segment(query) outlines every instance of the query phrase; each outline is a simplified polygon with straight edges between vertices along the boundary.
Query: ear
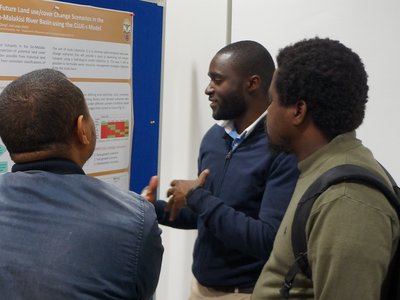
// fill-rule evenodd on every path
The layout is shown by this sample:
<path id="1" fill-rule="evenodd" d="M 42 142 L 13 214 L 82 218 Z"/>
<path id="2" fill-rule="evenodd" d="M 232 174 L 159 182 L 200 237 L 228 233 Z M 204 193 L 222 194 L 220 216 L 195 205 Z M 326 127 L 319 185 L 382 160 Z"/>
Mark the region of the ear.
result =
<path id="1" fill-rule="evenodd" d="M 296 125 L 301 125 L 304 121 L 306 117 L 307 113 L 307 104 L 304 100 L 300 100 L 294 105 L 293 110 L 293 124 Z"/>
<path id="2" fill-rule="evenodd" d="M 247 87 L 249 92 L 253 92 L 259 88 L 261 84 L 261 79 L 259 75 L 254 75 L 250 76 L 247 83 Z"/>
<path id="3" fill-rule="evenodd" d="M 84 145 L 88 145 L 90 142 L 90 135 L 89 131 L 90 129 L 84 116 L 83 115 L 79 115 L 76 125 L 76 131 L 77 137 L 80 143 Z"/>

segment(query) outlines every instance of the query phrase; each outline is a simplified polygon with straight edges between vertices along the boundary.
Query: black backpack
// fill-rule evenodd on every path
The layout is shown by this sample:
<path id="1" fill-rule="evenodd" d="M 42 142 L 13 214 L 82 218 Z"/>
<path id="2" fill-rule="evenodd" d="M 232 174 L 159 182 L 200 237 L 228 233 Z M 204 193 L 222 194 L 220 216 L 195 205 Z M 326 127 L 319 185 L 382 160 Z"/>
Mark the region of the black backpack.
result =
<path id="1" fill-rule="evenodd" d="M 280 291 L 281 296 L 288 300 L 289 292 L 293 284 L 296 275 L 301 272 L 306 276 L 311 279 L 311 270 L 308 262 L 307 255 L 306 224 L 315 200 L 327 189 L 332 185 L 338 184 L 344 182 L 352 182 L 367 185 L 382 192 L 396 211 L 400 220 L 400 189 L 389 173 L 384 169 L 392 184 L 393 190 L 390 189 L 384 181 L 365 168 L 354 165 L 346 164 L 332 168 L 320 176 L 306 191 L 303 195 L 298 204 L 293 221 L 292 228 L 292 247 L 295 258 L 295 262 L 286 275 Z M 400 245 L 399 245 L 393 258 L 382 288 L 381 300 L 400 300 Z"/>

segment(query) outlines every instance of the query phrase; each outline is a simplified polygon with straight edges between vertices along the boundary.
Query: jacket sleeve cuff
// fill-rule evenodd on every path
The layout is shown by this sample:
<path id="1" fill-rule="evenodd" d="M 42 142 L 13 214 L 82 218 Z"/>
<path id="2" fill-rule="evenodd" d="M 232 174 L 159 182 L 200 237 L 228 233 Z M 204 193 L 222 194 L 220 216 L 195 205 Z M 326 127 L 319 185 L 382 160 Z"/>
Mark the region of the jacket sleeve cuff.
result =
<path id="1" fill-rule="evenodd" d="M 209 213 L 222 203 L 221 200 L 216 198 L 212 196 L 211 192 L 207 190 L 202 187 L 198 186 L 192 190 L 187 194 L 187 206 L 197 213 L 201 217 Z"/>
<path id="2" fill-rule="evenodd" d="M 189 191 L 186 196 L 186 199 L 189 199 L 194 192 L 199 189 L 202 189 L 202 186 L 199 185 L 195 187 L 190 190 Z"/>
<path id="3" fill-rule="evenodd" d="M 164 219 L 165 219 L 166 215 L 165 208 L 167 206 L 167 202 L 166 202 L 162 200 L 157 200 L 154 204 L 155 210 L 157 217 L 158 221 L 162 224 Z"/>

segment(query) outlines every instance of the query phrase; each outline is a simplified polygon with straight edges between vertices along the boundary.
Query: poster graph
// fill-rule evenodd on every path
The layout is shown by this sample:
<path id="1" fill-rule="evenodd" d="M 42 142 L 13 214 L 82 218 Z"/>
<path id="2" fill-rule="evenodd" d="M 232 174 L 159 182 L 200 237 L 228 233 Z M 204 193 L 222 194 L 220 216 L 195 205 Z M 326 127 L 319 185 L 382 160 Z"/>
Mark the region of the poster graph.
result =
<path id="1" fill-rule="evenodd" d="M 102 121 L 101 124 L 100 130 L 101 134 L 100 135 L 101 139 L 120 138 L 125 138 L 129 136 L 129 121 L 127 120 L 124 120 L 120 121 Z"/>

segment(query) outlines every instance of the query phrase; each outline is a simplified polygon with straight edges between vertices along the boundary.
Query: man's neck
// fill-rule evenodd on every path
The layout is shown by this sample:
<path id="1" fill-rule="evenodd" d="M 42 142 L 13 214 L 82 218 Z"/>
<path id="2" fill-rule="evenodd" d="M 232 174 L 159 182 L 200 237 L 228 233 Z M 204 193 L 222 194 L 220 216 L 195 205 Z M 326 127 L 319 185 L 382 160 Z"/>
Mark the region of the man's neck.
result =
<path id="1" fill-rule="evenodd" d="M 233 120 L 233 123 L 236 130 L 238 134 L 240 134 L 256 121 L 266 112 L 266 108 L 264 111 L 259 111 L 255 113 L 251 114 L 248 114 L 242 118 L 237 119 Z"/>
<path id="2" fill-rule="evenodd" d="M 330 140 L 325 137 L 322 132 L 314 127 L 310 129 L 310 128 L 297 138 L 297 142 L 294 145 L 293 150 L 299 162 L 303 160 L 330 142 Z"/>
<path id="3" fill-rule="evenodd" d="M 260 96 L 257 96 L 247 100 L 248 104 L 246 111 L 242 117 L 233 120 L 236 131 L 240 134 L 247 128 L 257 120 L 261 115 L 265 113 L 268 107 L 268 102 L 265 100 L 268 98 L 258 95 Z"/>
<path id="4" fill-rule="evenodd" d="M 17 153 L 12 153 L 11 156 L 12 160 L 16 163 L 25 163 L 37 161 L 42 160 L 57 158 L 62 158 L 70 160 L 76 163 L 81 166 L 82 166 L 80 162 L 75 159 L 66 151 L 61 150 L 57 149 L 47 149 L 43 150 L 29 152 Z"/>

